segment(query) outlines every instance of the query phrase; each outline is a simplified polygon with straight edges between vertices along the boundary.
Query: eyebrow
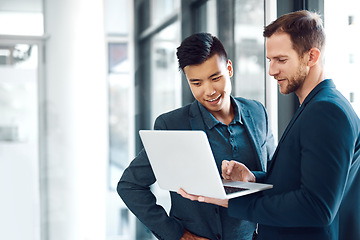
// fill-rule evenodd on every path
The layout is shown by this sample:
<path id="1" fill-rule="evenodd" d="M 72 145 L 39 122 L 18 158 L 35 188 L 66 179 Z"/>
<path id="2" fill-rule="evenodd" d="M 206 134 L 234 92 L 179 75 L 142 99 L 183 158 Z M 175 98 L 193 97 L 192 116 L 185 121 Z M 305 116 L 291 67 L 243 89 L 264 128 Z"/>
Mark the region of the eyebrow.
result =
<path id="1" fill-rule="evenodd" d="M 218 71 L 208 77 L 208 79 L 218 75 L 221 74 L 221 71 Z"/>
<path id="2" fill-rule="evenodd" d="M 190 82 L 200 81 L 200 79 L 189 79 L 189 83 Z"/>
<path id="3" fill-rule="evenodd" d="M 222 73 L 220 72 L 222 71 L 218 71 L 214 73 L 207 78 L 209 79 Z M 192 82 L 201 81 L 201 79 L 197 79 L 195 78 L 193 79 L 189 79 L 189 82 Z"/>
<path id="4" fill-rule="evenodd" d="M 289 56 L 287 55 L 276 55 L 278 56 L 270 57 L 273 59 L 285 58 L 283 57 L 287 58 Z M 268 59 L 270 59 L 269 57 L 265 57 Z"/>

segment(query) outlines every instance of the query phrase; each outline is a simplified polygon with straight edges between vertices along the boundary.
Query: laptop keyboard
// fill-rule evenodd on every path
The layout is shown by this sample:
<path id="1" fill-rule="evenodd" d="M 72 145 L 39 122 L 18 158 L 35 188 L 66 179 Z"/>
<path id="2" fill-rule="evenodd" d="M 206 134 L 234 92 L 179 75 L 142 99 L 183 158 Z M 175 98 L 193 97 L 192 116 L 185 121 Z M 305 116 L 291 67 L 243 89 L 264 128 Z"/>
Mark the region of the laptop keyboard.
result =
<path id="1" fill-rule="evenodd" d="M 228 194 L 242 191 L 249 190 L 246 188 L 232 187 L 228 186 L 224 186 L 224 187 L 226 194 Z"/>

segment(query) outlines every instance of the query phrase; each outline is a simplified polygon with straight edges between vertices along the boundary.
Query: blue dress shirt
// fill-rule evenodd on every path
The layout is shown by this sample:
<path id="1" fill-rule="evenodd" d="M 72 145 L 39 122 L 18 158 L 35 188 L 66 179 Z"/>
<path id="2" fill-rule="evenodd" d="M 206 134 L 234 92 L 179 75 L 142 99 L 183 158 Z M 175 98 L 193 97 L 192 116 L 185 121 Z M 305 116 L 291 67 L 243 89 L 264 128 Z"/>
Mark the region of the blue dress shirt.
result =
<path id="1" fill-rule="evenodd" d="M 141 222 L 145 224 L 158 239 L 180 239 L 186 229 L 198 236 L 210 239 L 232 240 L 241 239 L 251 240 L 255 224 L 234 219 L 226 213 L 224 209 L 212 204 L 202 203 L 184 198 L 175 192 L 169 192 L 171 199 L 171 208 L 168 214 L 161 205 L 156 205 L 156 199 L 152 192 L 150 187 L 156 180 L 145 151 L 142 149 L 136 157 L 125 170 L 118 184 L 117 190 L 126 205 L 137 217 Z M 232 159 L 244 161 L 254 161 L 259 174 L 265 175 L 266 167 L 275 149 L 275 143 L 270 127 L 266 110 L 262 104 L 256 101 L 242 98 L 231 98 L 236 112 L 234 120 L 229 126 L 216 123 L 212 126 L 211 120 L 204 120 L 200 109 L 201 105 L 196 101 L 188 105 L 160 115 L 155 121 L 154 130 L 202 130 L 209 134 L 213 151 L 219 167 L 223 159 Z M 204 109 L 208 117 L 213 118 L 209 112 Z M 247 152 L 253 152 L 254 158 Z M 253 228 L 249 228 L 247 224 L 251 224 Z"/>
<path id="2" fill-rule="evenodd" d="M 231 103 L 234 110 L 234 118 L 231 123 L 227 125 L 219 121 L 202 105 L 198 103 L 201 115 L 202 115 L 205 125 L 205 131 L 208 137 L 220 175 L 221 173 L 221 165 L 223 160 L 235 160 L 244 164 L 252 171 L 256 171 L 261 170 L 256 167 L 255 158 L 256 160 L 255 151 L 252 151 L 252 147 L 249 136 L 245 127 L 241 120 L 240 107 L 231 97 Z M 229 216 L 226 208 L 219 207 L 219 212 L 223 225 L 223 239 L 236 239 L 247 240 L 252 239 L 252 235 L 256 228 L 256 224 L 252 222 L 237 219 Z"/>

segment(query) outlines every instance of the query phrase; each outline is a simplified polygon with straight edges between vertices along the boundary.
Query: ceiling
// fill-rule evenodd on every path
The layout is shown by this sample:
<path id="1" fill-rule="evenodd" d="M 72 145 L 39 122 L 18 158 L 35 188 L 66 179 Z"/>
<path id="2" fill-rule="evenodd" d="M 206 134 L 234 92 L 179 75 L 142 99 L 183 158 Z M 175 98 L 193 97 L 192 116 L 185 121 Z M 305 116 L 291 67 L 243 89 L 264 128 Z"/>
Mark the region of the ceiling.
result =
<path id="1" fill-rule="evenodd" d="M 42 6 L 43 4 L 43 0 L 0 0 L 0 12 L 30 12 L 35 13 L 42 12 L 43 7 Z"/>

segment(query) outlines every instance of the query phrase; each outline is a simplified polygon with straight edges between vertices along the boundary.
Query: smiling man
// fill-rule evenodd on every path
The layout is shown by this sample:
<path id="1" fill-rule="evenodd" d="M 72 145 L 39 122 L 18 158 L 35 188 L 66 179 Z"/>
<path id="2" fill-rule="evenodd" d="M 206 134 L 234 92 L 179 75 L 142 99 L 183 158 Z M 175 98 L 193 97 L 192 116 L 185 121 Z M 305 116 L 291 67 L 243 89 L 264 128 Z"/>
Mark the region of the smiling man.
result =
<path id="1" fill-rule="evenodd" d="M 177 49 L 177 55 L 180 69 L 184 72 L 193 95 L 196 100 L 191 104 L 167 113 L 163 114 L 156 119 L 154 129 L 161 130 L 202 130 L 207 134 L 220 175 L 221 169 L 221 163 L 223 159 L 232 159 L 247 165 L 251 170 L 256 171 L 260 175 L 266 171 L 266 166 L 274 151 L 275 147 L 266 110 L 262 104 L 256 101 L 242 98 L 235 98 L 231 96 L 232 85 L 233 67 L 221 42 L 215 37 L 206 33 L 198 33 L 186 38 Z M 226 208 L 208 204 L 190 201 L 171 191 L 171 210 L 168 216 L 162 206 L 157 205 L 155 197 L 151 191 L 150 187 L 156 180 L 145 151 L 143 149 L 124 172 L 118 184 L 117 191 L 127 206 L 154 234 L 159 239 L 183 240 L 190 239 L 252 240 L 256 226 L 256 222 L 244 221 L 228 216 Z"/>
<path id="2" fill-rule="evenodd" d="M 336 89 L 332 80 L 325 78 L 323 63 L 323 55 L 325 44 L 325 35 L 321 19 L 318 14 L 306 11 L 300 11 L 283 15 L 265 28 L 264 33 L 266 40 L 266 54 L 270 62 L 269 73 L 278 81 L 280 93 L 287 94 L 293 92 L 297 95 L 300 105 L 280 140 L 265 177 L 261 178 L 249 170 L 246 166 L 235 161 L 223 161 L 222 174 L 225 179 L 234 180 L 248 180 L 274 184 L 274 189 L 260 193 L 232 199 L 228 201 L 190 195 L 181 190 L 180 194 L 189 199 L 216 204 L 229 208 L 229 215 L 259 223 L 258 240 L 351 240 L 360 239 L 360 120 L 349 102 Z"/>
<path id="3" fill-rule="evenodd" d="M 193 95 L 198 102 L 203 106 L 219 121 L 227 125 L 234 119 L 234 110 L 232 105 L 230 96 L 232 87 L 231 86 L 230 78 L 233 74 L 232 64 L 230 60 L 224 59 L 226 57 L 216 54 L 212 56 L 202 64 L 196 65 L 192 65 L 184 67 L 184 72 L 189 83 Z"/>

